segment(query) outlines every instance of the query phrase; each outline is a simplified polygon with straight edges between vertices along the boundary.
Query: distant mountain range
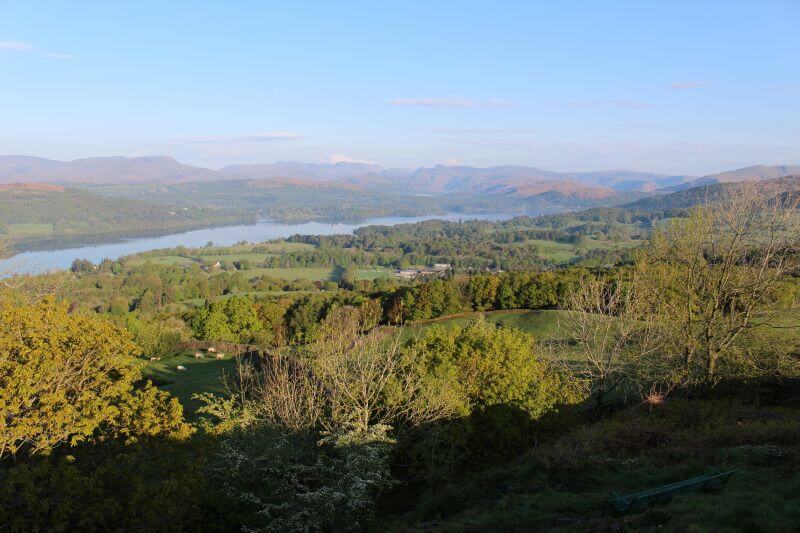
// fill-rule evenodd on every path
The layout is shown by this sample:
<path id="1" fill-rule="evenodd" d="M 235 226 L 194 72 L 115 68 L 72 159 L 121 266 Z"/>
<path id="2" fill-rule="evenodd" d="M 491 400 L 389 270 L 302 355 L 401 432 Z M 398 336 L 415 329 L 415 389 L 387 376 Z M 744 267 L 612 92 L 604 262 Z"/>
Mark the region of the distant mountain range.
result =
<path id="1" fill-rule="evenodd" d="M 726 171 L 719 173 L 701 177 L 679 184 L 663 188 L 661 192 L 674 192 L 704 185 L 719 183 L 727 183 L 747 181 L 760 181 L 771 180 L 787 176 L 800 174 L 800 165 L 786 165 L 772 166 L 756 165 L 739 169 Z"/>
<path id="2" fill-rule="evenodd" d="M 232 165 L 216 170 L 183 164 L 167 156 L 141 157 L 107 157 L 60 161 L 27 156 L 0 156 L 0 183 L 101 184 L 170 184 L 233 179 L 262 180 L 265 184 L 289 182 L 296 186 L 308 185 L 318 188 L 322 182 L 327 186 L 402 194 L 502 194 L 527 197 L 551 192 L 581 199 L 603 199 L 625 192 L 673 192 L 707 184 L 753 180 L 765 180 L 800 173 L 800 165 L 768 166 L 754 166 L 703 176 L 671 175 L 625 170 L 586 172 L 558 172 L 523 166 L 472 167 L 439 165 L 431 168 L 403 169 L 387 169 L 375 164 L 341 162 L 328 164 L 285 162 L 266 164 Z"/>
<path id="3" fill-rule="evenodd" d="M 748 186 L 745 182 L 752 181 L 748 179 L 729 179 L 725 181 L 719 181 L 711 183 L 707 183 L 666 194 L 657 194 L 648 196 L 629 203 L 625 203 L 617 206 L 623 208 L 650 211 L 659 210 L 682 209 L 706 203 L 715 201 L 724 194 Z M 789 192 L 796 194 L 800 189 L 800 175 L 792 175 L 773 178 L 765 178 L 759 181 L 758 191 L 762 194 L 768 195 Z M 773 167 L 761 167 L 767 169 Z"/>
<path id="4" fill-rule="evenodd" d="M 9 183 L 13 182 L 34 183 L 82 184 L 152 182 L 157 181 L 199 181 L 217 179 L 217 173 L 213 170 L 182 164 L 172 158 L 164 156 L 146 157 L 105 157 L 81 159 L 70 161 L 60 161 L 28 156 L 0 156 L 0 183 Z"/>

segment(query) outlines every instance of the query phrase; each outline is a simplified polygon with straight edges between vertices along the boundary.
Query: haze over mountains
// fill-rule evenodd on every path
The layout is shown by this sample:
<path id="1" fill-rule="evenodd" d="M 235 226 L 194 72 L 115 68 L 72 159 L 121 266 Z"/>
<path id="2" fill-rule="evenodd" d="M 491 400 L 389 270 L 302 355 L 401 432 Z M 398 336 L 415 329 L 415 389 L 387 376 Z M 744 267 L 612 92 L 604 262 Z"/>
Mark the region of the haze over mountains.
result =
<path id="1" fill-rule="evenodd" d="M 83 184 L 148 182 L 159 181 L 195 181 L 215 179 L 215 172 L 211 170 L 182 164 L 172 158 L 164 156 L 142 157 L 102 157 L 60 161 L 36 157 L 11 155 L 13 156 L 0 156 L 0 183 L 9 183 L 14 182 L 35 183 Z"/>
<path id="2" fill-rule="evenodd" d="M 671 175 L 625 170 L 585 172 L 557 172 L 525 166 L 500 166 L 484 168 L 440 165 L 432 168 L 422 167 L 415 169 L 387 169 L 375 164 L 342 162 L 336 163 L 318 163 L 282 162 L 266 164 L 232 165 L 216 170 L 183 164 L 168 156 L 136 157 L 104 157 L 62 161 L 26 156 L 0 156 L 0 183 L 115 184 L 162 183 L 168 184 L 235 179 L 240 180 L 262 180 L 266 183 L 287 181 L 295 185 L 319 187 L 322 182 L 328 186 L 402 194 L 510 194 L 518 196 L 534 196 L 550 192 L 581 198 L 603 198 L 624 192 L 671 192 L 711 183 L 772 179 L 800 172 L 800 165 L 766 166 L 753 166 L 705 176 Z"/>

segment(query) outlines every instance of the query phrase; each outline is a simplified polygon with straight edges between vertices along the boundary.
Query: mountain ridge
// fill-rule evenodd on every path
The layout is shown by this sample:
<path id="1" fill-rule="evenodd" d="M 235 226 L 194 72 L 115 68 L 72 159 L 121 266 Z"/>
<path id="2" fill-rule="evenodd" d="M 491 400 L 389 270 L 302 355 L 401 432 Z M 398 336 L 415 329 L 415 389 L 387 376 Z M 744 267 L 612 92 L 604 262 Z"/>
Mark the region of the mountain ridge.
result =
<path id="1" fill-rule="evenodd" d="M 344 162 L 332 163 L 309 163 L 286 161 L 273 163 L 229 165 L 218 170 L 184 164 L 169 156 L 99 157 L 62 161 L 30 156 L 0 156 L 0 184 L 14 183 L 68 185 L 179 183 L 240 179 L 287 182 L 300 186 L 317 187 L 324 183 L 326 187 L 360 188 L 382 193 L 415 194 L 510 194 L 526 196 L 552 191 L 587 198 L 600 198 L 623 192 L 668 193 L 713 183 L 773 179 L 792 174 L 800 174 L 800 165 L 756 165 L 703 176 L 673 175 L 622 169 L 584 172 L 560 172 L 520 165 L 503 165 L 487 167 L 476 167 L 461 165 L 440 165 L 410 169 L 385 168 L 377 164 Z"/>
<path id="2" fill-rule="evenodd" d="M 700 185 L 664 194 L 656 194 L 617 206 L 626 209 L 660 210 L 669 209 L 683 209 L 717 199 L 722 195 L 742 187 L 746 187 L 748 182 L 752 182 L 753 180 L 742 179 L 738 181 L 726 181 L 702 183 Z M 774 194 L 778 192 L 800 191 L 800 172 L 796 175 L 789 175 L 759 180 L 759 194 Z"/>

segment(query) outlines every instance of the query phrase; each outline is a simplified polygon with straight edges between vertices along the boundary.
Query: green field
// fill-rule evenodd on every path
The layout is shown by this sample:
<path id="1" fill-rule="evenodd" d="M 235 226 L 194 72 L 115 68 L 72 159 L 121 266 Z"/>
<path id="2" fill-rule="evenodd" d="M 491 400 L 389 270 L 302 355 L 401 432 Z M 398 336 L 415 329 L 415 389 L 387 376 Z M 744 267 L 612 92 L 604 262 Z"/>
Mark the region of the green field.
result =
<path id="1" fill-rule="evenodd" d="M 326 281 L 330 280 L 335 281 L 334 276 L 334 268 L 322 267 L 297 267 L 295 268 L 256 268 L 240 271 L 249 279 L 264 276 L 272 278 L 290 280 L 305 279 L 313 281 Z"/>
<path id="2" fill-rule="evenodd" d="M 265 268 L 259 266 L 269 259 L 287 253 L 312 250 L 314 246 L 303 243 L 280 242 L 243 244 L 226 247 L 199 248 L 179 251 L 167 250 L 154 253 L 147 253 L 129 256 L 126 261 L 131 267 L 148 263 L 163 265 L 212 265 L 218 261 L 230 265 L 236 262 L 246 260 L 254 267 L 238 271 L 248 279 L 265 276 L 270 278 L 291 281 L 301 279 L 313 281 L 339 281 L 343 267 L 311 267 Z M 358 270 L 358 280 L 371 280 L 391 276 L 391 269 L 378 266 L 372 266 Z M 209 274 L 217 273 L 217 270 L 210 269 Z"/>
<path id="3" fill-rule="evenodd" d="M 281 242 L 271 242 L 273 243 L 244 244 L 225 247 L 197 248 L 185 250 L 179 256 L 177 251 L 167 250 L 155 253 L 136 254 L 128 257 L 128 262 L 133 265 L 148 262 L 171 265 L 197 263 L 212 264 L 218 261 L 231 263 L 235 261 L 247 260 L 254 264 L 263 263 L 266 259 L 287 253 L 312 250 L 314 246 L 303 243 Z M 169 255 L 158 255 L 163 252 Z"/>
<path id="4" fill-rule="evenodd" d="M 213 264 L 217 261 L 231 263 L 244 260 L 249 261 L 254 265 L 262 263 L 269 258 L 277 256 L 281 254 L 273 253 L 245 253 L 223 254 L 217 254 L 211 253 L 209 254 L 193 255 L 192 259 L 198 259 L 207 265 Z"/>
<path id="5" fill-rule="evenodd" d="M 133 256 L 127 260 L 127 264 L 131 265 L 131 266 L 144 264 L 148 263 L 171 266 L 176 265 L 184 265 L 197 264 L 192 259 L 175 255 L 166 256 L 146 257 Z"/>
<path id="6" fill-rule="evenodd" d="M 248 279 L 264 276 L 276 279 L 292 280 L 305 279 L 312 281 L 339 281 L 336 268 L 326 267 L 295 267 L 291 268 L 254 268 L 238 271 Z M 170 255 L 171 256 L 143 257 L 134 256 L 126 262 L 133 266 L 149 263 L 161 265 L 182 265 L 201 264 L 200 262 L 190 258 Z M 231 262 L 249 258 L 255 263 L 263 260 L 268 254 L 241 254 L 237 255 L 211 255 L 199 257 L 206 264 L 212 264 L 217 260 Z M 358 279 L 363 280 L 371 280 L 389 276 L 391 271 L 378 267 L 374 267 L 367 269 L 359 270 Z"/>
<path id="7" fill-rule="evenodd" d="M 207 357 L 203 359 L 194 359 L 195 350 L 182 352 L 170 357 L 164 357 L 159 361 L 149 362 L 143 371 L 144 377 L 152 380 L 159 388 L 168 392 L 178 398 L 190 417 L 201 404 L 191 398 L 194 393 L 208 392 L 219 394 L 225 393 L 225 389 L 222 379 L 224 373 L 231 374 L 235 371 L 236 364 L 234 358 L 228 354 L 224 360 L 218 360 Z M 186 371 L 179 372 L 176 367 L 180 365 L 187 367 Z"/>
<path id="8" fill-rule="evenodd" d="M 256 300 L 263 297 L 275 296 L 290 297 L 298 297 L 302 295 L 310 294 L 320 292 L 317 290 L 295 290 L 289 291 L 274 290 L 270 291 L 252 291 L 232 293 L 211 298 L 198 298 L 182 301 L 177 303 L 184 305 L 197 307 L 202 306 L 208 301 L 214 301 L 223 300 L 237 296 L 245 296 Z"/>
<path id="9" fill-rule="evenodd" d="M 274 254 L 281 254 L 293 252 L 313 250 L 316 247 L 310 244 L 295 242 L 281 241 L 283 242 L 276 242 L 262 243 L 251 245 L 242 245 L 242 248 L 249 249 L 257 248 L 261 249 L 265 249 Z"/>
<path id="10" fill-rule="evenodd" d="M 536 246 L 539 254 L 542 258 L 555 263 L 566 263 L 576 258 L 587 250 L 596 250 L 598 249 L 607 250 L 631 248 L 642 245 L 642 241 L 637 240 L 616 242 L 606 241 L 602 241 L 591 238 L 585 238 L 580 245 L 555 241 L 538 239 L 532 239 L 519 244 L 522 246 Z"/>
<path id="11" fill-rule="evenodd" d="M 278 279 L 292 280 L 303 279 L 314 281 L 339 281 L 341 268 L 317 267 L 296 267 L 292 268 L 257 268 L 240 271 L 249 279 L 262 276 Z M 358 270 L 358 279 L 363 280 L 370 280 L 388 276 L 390 271 L 379 267 L 372 267 L 371 269 Z"/>
<path id="12" fill-rule="evenodd" d="M 406 335 L 414 335 L 435 325 L 446 327 L 462 326 L 477 317 L 483 315 L 489 321 L 507 327 L 518 329 L 531 335 L 538 340 L 544 341 L 558 338 L 558 323 L 559 317 L 563 316 L 563 312 L 556 310 L 509 310 L 507 311 L 491 311 L 483 313 L 477 312 L 464 313 L 453 317 L 446 317 L 408 326 Z"/>
<path id="13" fill-rule="evenodd" d="M 21 223 L 17 224 L 9 224 L 7 225 L 9 236 L 13 238 L 18 237 L 29 237 L 44 236 L 52 234 L 54 231 L 53 225 L 48 223 Z"/>
<path id="14" fill-rule="evenodd" d="M 564 263 L 572 259 L 576 256 L 576 249 L 575 245 L 553 241 L 533 239 L 520 244 L 523 246 L 536 246 L 539 254 L 546 259 L 558 263 Z"/>
<path id="15" fill-rule="evenodd" d="M 366 269 L 358 269 L 358 280 L 371 280 L 390 276 L 390 270 L 377 267 Z"/>

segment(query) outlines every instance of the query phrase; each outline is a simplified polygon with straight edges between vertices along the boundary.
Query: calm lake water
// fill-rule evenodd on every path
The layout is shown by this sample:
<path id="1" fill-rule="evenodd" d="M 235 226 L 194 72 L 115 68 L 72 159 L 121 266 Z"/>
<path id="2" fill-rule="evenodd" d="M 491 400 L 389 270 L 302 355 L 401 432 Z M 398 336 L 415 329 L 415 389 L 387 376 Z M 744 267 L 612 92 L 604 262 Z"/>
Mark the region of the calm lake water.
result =
<path id="1" fill-rule="evenodd" d="M 506 220 L 515 216 L 508 214 L 449 214 L 414 217 L 381 217 L 366 219 L 358 223 L 333 223 L 311 222 L 295 224 L 285 224 L 268 221 L 260 221 L 256 224 L 218 227 L 168 234 L 154 237 L 122 238 L 115 242 L 80 246 L 60 245 L 54 243 L 51 249 L 23 252 L 12 257 L 0 271 L 27 272 L 38 272 L 67 269 L 75 258 L 87 259 L 97 264 L 105 258 L 116 259 L 122 256 L 156 249 L 177 247 L 182 245 L 188 247 L 200 247 L 211 241 L 216 245 L 227 246 L 240 241 L 257 242 L 280 238 L 286 238 L 296 234 L 320 235 L 343 234 L 350 234 L 357 228 L 370 225 L 394 225 L 436 219 L 455 221 L 460 220 Z"/>

